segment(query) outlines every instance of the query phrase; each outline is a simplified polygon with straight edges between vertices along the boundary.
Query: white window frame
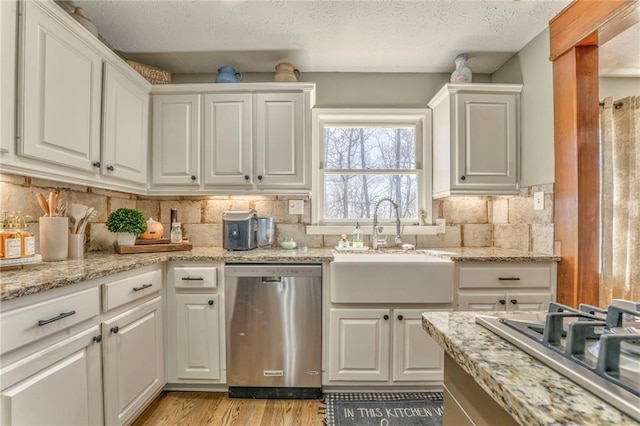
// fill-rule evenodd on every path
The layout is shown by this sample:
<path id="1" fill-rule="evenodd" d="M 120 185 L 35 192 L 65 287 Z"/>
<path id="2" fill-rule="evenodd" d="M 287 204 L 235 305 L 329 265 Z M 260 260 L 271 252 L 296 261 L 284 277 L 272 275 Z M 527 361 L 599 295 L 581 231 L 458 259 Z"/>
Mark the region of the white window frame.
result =
<path id="1" fill-rule="evenodd" d="M 404 125 L 415 126 L 416 132 L 416 158 L 418 210 L 425 213 L 424 221 L 427 225 L 432 223 L 432 142 L 431 109 L 423 108 L 314 108 L 312 112 L 312 199 L 311 226 L 307 227 L 307 234 L 338 234 L 352 231 L 354 219 L 347 220 L 333 219 L 327 220 L 323 219 L 324 203 L 324 187 L 323 154 L 324 132 L 325 125 L 348 125 L 352 123 L 356 126 L 366 123 L 385 125 Z M 416 232 L 416 223 L 419 219 L 405 220 L 403 222 L 406 234 L 432 234 L 432 230 L 424 229 L 429 227 L 421 227 L 423 232 Z M 372 225 L 372 219 L 363 219 L 359 222 L 366 228 Z M 375 174 L 376 170 L 371 170 L 371 174 Z"/>

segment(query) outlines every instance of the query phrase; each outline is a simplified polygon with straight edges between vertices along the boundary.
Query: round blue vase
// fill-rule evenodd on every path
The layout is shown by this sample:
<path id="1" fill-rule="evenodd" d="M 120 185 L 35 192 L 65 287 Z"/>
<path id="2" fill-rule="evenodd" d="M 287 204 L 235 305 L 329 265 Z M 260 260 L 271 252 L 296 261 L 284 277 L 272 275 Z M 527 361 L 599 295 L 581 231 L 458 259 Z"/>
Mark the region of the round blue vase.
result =
<path id="1" fill-rule="evenodd" d="M 218 74 L 215 80 L 215 83 L 236 83 L 242 81 L 242 74 L 230 66 L 223 66 L 218 69 Z"/>

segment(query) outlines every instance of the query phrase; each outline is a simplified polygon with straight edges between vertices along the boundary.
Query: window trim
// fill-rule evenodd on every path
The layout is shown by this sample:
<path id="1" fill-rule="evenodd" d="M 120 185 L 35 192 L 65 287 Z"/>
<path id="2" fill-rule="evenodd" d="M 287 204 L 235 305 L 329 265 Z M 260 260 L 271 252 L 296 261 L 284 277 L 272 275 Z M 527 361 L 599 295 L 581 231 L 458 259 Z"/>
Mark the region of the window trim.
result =
<path id="1" fill-rule="evenodd" d="M 323 159 L 322 155 L 323 131 L 325 123 L 333 124 L 350 123 L 364 124 L 368 122 L 383 125 L 398 125 L 407 124 L 416 126 L 416 168 L 410 171 L 417 174 L 417 183 L 418 211 L 422 210 L 426 213 L 425 218 L 427 224 L 433 224 L 432 209 L 432 139 L 431 110 L 427 108 L 313 108 L 312 113 L 312 185 L 311 198 L 316 201 L 312 203 L 311 219 L 312 227 L 325 226 L 334 228 L 347 225 L 352 226 L 353 220 L 341 220 L 337 219 L 323 220 L 324 198 L 323 188 L 324 182 L 322 166 Z M 372 220 L 359 220 L 362 226 L 372 225 Z M 404 219 L 403 223 L 410 225 L 415 224 L 415 220 Z M 350 170 L 349 172 L 363 173 L 358 170 Z M 409 170 L 399 170 L 400 174 Z M 375 172 L 375 169 L 367 172 Z"/>

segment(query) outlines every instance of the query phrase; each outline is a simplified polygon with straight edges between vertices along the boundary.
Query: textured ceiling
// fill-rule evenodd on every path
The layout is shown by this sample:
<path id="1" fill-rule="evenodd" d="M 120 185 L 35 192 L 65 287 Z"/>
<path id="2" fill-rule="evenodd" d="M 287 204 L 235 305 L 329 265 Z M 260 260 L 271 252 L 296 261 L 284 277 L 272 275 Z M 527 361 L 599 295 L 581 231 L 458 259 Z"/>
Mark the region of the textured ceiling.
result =
<path id="1" fill-rule="evenodd" d="M 599 50 L 599 68 L 601 76 L 616 77 L 640 77 L 640 24 L 636 24 L 621 34 L 601 46 Z"/>
<path id="2" fill-rule="evenodd" d="M 366 1 L 362 0 L 338 1 L 186 1 L 182 0 L 148 1 L 94 1 L 72 2 L 82 7 L 98 28 L 101 36 L 115 49 L 124 52 L 128 57 L 178 73 L 214 72 L 221 65 L 231 65 L 244 72 L 271 72 L 279 61 L 290 61 L 303 72 L 452 72 L 454 56 L 467 52 L 471 69 L 479 73 L 492 73 L 545 28 L 549 20 L 568 4 L 569 0 L 437 1 Z"/>

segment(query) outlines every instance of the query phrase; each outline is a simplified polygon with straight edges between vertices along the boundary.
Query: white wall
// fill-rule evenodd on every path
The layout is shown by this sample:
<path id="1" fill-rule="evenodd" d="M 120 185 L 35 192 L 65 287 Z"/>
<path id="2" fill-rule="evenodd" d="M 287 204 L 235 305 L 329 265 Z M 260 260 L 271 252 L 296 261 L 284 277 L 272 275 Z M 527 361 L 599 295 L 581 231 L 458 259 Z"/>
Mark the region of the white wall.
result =
<path id="1" fill-rule="evenodd" d="M 607 97 L 612 96 L 615 100 L 629 96 L 640 96 L 640 78 L 624 77 L 617 78 L 613 77 L 601 77 L 599 81 L 599 99 L 602 100 Z"/>
<path id="2" fill-rule="evenodd" d="M 492 75 L 492 83 L 519 83 L 524 84 L 521 97 L 521 185 L 525 187 L 555 182 L 554 161 L 553 86 L 552 63 L 548 60 L 549 52 L 549 32 L 547 28 L 535 38 Z"/>
<path id="3" fill-rule="evenodd" d="M 427 103 L 444 84 L 449 82 L 450 74 L 404 73 L 301 73 L 300 82 L 316 82 L 316 107 L 418 107 L 425 108 Z M 172 83 L 205 83 L 214 82 L 216 73 L 210 74 L 173 74 Z M 266 82 L 273 81 L 273 73 L 246 73 L 243 78 L 243 82 Z M 484 74 L 474 74 L 474 82 L 491 82 L 491 76 Z"/>

